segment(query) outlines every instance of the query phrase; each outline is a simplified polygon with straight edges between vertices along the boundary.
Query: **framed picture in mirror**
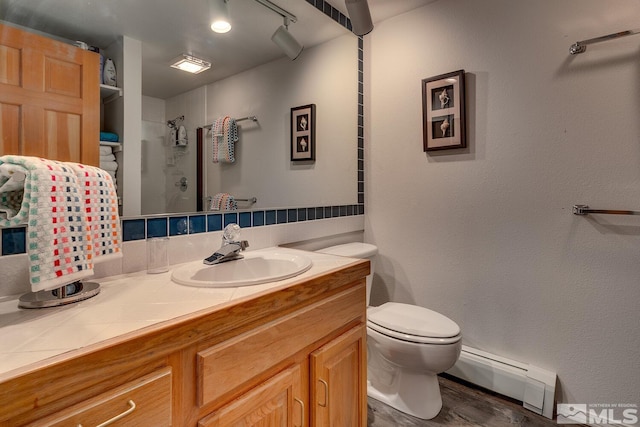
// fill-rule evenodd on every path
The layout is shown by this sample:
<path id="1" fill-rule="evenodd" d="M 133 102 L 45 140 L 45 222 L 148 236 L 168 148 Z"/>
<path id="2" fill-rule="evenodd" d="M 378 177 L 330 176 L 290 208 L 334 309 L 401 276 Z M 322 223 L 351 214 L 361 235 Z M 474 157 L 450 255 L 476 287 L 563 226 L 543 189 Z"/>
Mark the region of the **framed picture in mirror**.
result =
<path id="1" fill-rule="evenodd" d="M 464 69 L 440 75 L 422 80 L 423 126 L 423 145 L 424 151 L 431 151 L 466 147 L 465 104 L 465 78 Z"/>
<path id="2" fill-rule="evenodd" d="M 291 108 L 291 161 L 315 161 L 315 133 L 316 107 L 314 103 L 307 105 Z"/>

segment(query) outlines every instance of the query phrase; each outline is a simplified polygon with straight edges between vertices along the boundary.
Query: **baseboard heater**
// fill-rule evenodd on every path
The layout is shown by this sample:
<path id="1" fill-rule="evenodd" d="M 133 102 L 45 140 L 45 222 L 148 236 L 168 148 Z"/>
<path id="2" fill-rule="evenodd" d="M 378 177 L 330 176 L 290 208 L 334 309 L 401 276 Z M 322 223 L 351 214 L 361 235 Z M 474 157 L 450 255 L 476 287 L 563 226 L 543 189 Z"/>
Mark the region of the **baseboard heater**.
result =
<path id="1" fill-rule="evenodd" d="M 556 373 L 552 372 L 527 364 L 505 358 L 463 345 L 460 357 L 456 364 L 446 373 L 497 393 L 523 402 L 525 408 L 553 420 L 555 403 Z"/>

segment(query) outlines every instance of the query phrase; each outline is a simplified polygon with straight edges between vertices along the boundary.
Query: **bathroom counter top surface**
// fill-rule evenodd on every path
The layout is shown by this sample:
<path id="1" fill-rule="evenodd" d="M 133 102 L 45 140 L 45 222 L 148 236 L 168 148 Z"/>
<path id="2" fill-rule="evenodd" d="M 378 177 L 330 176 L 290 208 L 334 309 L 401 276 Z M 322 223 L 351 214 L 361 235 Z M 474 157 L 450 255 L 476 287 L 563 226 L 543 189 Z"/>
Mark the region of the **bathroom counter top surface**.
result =
<path id="1" fill-rule="evenodd" d="M 54 308 L 36 309 L 18 309 L 18 295 L 0 299 L 0 381 L 18 375 L 28 368 L 46 363 L 49 358 L 74 357 L 82 349 L 98 346 L 104 341 L 116 338 L 202 311 L 215 311 L 256 296 L 300 283 L 317 276 L 329 273 L 361 261 L 355 259 L 279 247 L 258 250 L 254 252 L 271 250 L 288 251 L 307 256 L 314 262 L 309 270 L 293 278 L 264 284 L 231 288 L 209 288 L 182 286 L 171 281 L 171 268 L 167 273 L 155 274 L 140 272 L 92 280 L 101 284 L 101 291 L 97 296 L 77 303 Z"/>

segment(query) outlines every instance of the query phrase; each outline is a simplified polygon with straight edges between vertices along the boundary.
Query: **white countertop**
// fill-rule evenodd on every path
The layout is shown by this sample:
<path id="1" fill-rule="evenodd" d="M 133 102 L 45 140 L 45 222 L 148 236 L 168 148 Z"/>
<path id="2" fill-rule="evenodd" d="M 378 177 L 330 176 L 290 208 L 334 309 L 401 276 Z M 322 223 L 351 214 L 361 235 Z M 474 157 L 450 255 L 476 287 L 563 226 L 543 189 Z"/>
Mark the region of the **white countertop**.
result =
<path id="1" fill-rule="evenodd" d="M 309 270 L 293 278 L 264 284 L 231 288 L 203 288 L 178 285 L 171 281 L 171 271 L 159 274 L 149 274 L 142 272 L 121 275 L 92 281 L 100 283 L 101 291 L 97 296 L 77 303 L 55 308 L 35 309 L 18 309 L 18 295 L 0 299 L 0 377 L 12 370 L 55 356 L 169 320 L 286 285 L 290 285 L 353 263 L 355 259 L 278 247 L 277 251 L 290 251 L 308 256 L 314 263 Z M 274 247 L 253 252 L 274 250 Z"/>

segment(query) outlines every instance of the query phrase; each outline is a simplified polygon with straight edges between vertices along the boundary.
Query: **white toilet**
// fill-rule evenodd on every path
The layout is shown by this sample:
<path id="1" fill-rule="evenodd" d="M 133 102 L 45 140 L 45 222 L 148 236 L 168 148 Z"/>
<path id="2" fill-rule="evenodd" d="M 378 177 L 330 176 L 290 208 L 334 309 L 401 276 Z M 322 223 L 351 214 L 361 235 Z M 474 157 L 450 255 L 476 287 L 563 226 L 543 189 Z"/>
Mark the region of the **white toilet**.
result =
<path id="1" fill-rule="evenodd" d="M 455 322 L 443 315 L 423 307 L 407 304 L 389 302 L 377 307 L 368 307 L 367 312 L 368 382 L 368 395 L 403 412 L 422 419 L 430 419 L 436 416 L 443 407 L 437 375 L 449 369 L 456 363 L 461 351 L 461 330 Z M 373 259 L 377 253 L 377 246 L 364 243 L 349 243 L 322 249 L 316 252 L 362 259 L 367 258 L 371 260 L 371 273 L 366 280 L 366 289 L 367 307 L 369 303 L 374 268 Z"/>

